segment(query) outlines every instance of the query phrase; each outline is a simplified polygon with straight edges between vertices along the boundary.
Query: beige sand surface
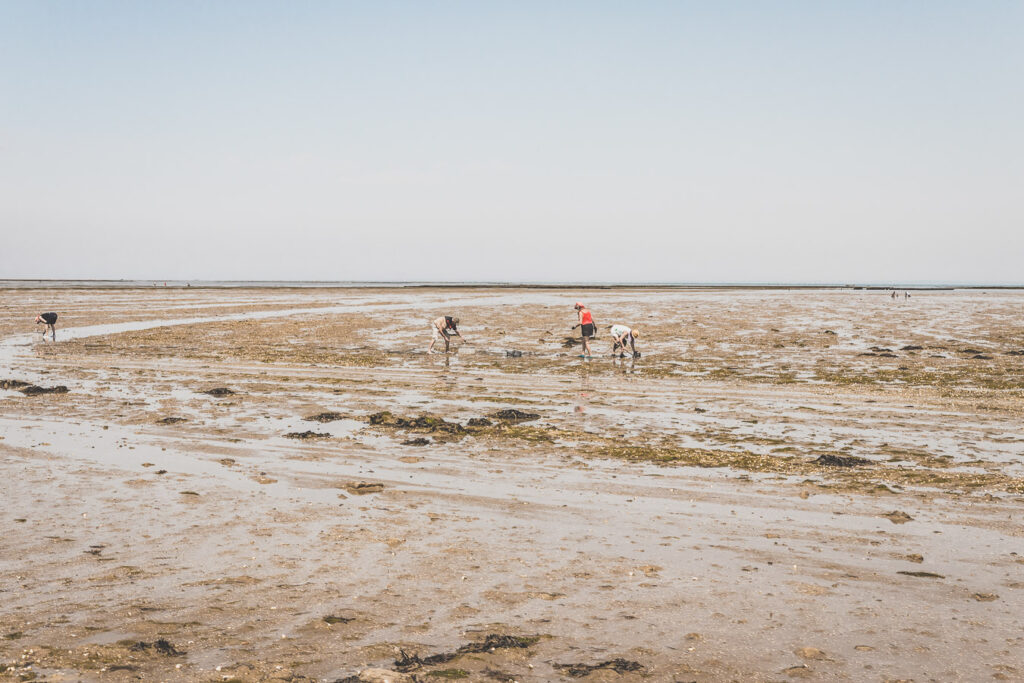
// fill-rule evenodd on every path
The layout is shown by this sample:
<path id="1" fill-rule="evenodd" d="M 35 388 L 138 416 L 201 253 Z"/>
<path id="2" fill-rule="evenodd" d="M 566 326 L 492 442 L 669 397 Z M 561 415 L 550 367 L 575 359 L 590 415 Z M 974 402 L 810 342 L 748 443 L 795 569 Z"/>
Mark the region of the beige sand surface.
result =
<path id="1" fill-rule="evenodd" d="M 406 671 L 404 680 L 593 681 L 1024 680 L 1024 293 L 1011 291 L 921 292 L 894 302 L 883 292 L 839 290 L 161 289 L 0 290 L 0 379 L 69 388 L 67 393 L 30 396 L 0 388 L 0 488 L 4 534 L 0 543 L 0 678 L 14 680 L 340 680 L 371 668 Z M 590 305 L 601 332 L 591 360 L 564 346 L 578 298 Z M 451 355 L 426 355 L 430 318 L 459 314 L 468 342 Z M 640 359 L 611 358 L 607 326 L 618 321 L 641 329 Z M 41 342 L 31 320 L 42 309 L 60 312 L 56 344 Z M 539 416 L 519 423 L 492 417 L 509 408 Z M 221 386 L 234 392 L 220 397 L 201 393 Z"/>

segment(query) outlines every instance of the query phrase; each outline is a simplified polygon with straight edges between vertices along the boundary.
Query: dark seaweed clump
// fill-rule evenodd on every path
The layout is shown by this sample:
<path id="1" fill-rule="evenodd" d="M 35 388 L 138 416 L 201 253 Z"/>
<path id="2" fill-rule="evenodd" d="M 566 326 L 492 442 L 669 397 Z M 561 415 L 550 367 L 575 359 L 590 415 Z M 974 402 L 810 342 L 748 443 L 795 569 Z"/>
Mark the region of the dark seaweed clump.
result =
<path id="1" fill-rule="evenodd" d="M 462 434 L 466 431 L 464 427 L 458 423 L 448 422 L 440 418 L 425 416 L 414 418 L 407 418 L 395 415 L 388 411 L 383 411 L 370 415 L 369 419 L 370 425 L 384 426 L 402 429 L 431 432 L 437 432 L 453 434 Z"/>
<path id="2" fill-rule="evenodd" d="M 29 382 L 19 380 L 5 379 L 0 381 L 0 389 L 7 390 L 19 390 L 25 387 L 31 386 Z"/>
<path id="3" fill-rule="evenodd" d="M 219 387 L 199 392 L 204 394 L 217 397 L 233 395 L 237 393 L 232 390 L 228 388 L 224 387 Z"/>
<path id="4" fill-rule="evenodd" d="M 522 411 L 515 409 L 502 409 L 491 414 L 489 416 L 502 421 L 515 423 L 534 420 L 541 418 L 539 414 Z"/>
<path id="5" fill-rule="evenodd" d="M 303 432 L 293 432 L 285 434 L 285 438 L 304 440 L 324 438 L 329 438 L 332 436 L 327 433 L 322 433 L 308 430 Z"/>
<path id="6" fill-rule="evenodd" d="M 584 664 L 555 664 L 554 667 L 562 670 L 571 677 L 584 677 L 596 670 L 603 669 L 607 669 L 612 670 L 619 674 L 629 672 L 642 671 L 644 667 L 637 662 L 620 658 L 617 658 L 592 665 Z"/>
<path id="7" fill-rule="evenodd" d="M 403 650 L 400 650 L 401 657 L 394 662 L 395 668 L 401 672 L 408 672 L 422 667 L 445 663 L 465 654 L 489 652 L 496 649 L 505 648 L 527 648 L 533 645 L 540 639 L 536 636 L 524 637 L 496 634 L 488 634 L 483 641 L 473 642 L 460 647 L 453 652 L 441 653 L 422 658 L 417 655 L 410 655 Z"/>
<path id="8" fill-rule="evenodd" d="M 169 425 L 184 422 L 188 419 L 181 417 L 173 416 L 169 416 L 157 420 L 157 424 Z"/>
<path id="9" fill-rule="evenodd" d="M 838 456 L 830 454 L 825 454 L 814 460 L 814 464 L 831 467 L 853 467 L 870 463 L 869 459 L 851 456 Z"/>
<path id="10" fill-rule="evenodd" d="M 324 412 L 304 418 L 307 421 L 313 421 L 321 423 L 326 423 L 342 419 L 346 416 L 336 412 Z"/>
<path id="11" fill-rule="evenodd" d="M 152 649 L 161 654 L 168 656 L 178 656 L 186 654 L 175 648 L 170 642 L 165 639 L 159 639 L 152 643 L 148 643 L 144 641 L 139 641 L 129 647 L 130 650 L 137 651 L 145 651 Z"/>
<path id="12" fill-rule="evenodd" d="M 32 385 L 19 389 L 25 396 L 32 396 L 45 394 L 64 393 L 68 393 L 68 387 L 61 385 L 50 387 L 44 387 L 35 385 Z"/>
<path id="13" fill-rule="evenodd" d="M 944 576 L 939 574 L 925 571 L 897 571 L 898 574 L 921 578 L 945 578 Z"/>
<path id="14" fill-rule="evenodd" d="M 328 624 L 346 624 L 355 620 L 355 617 L 347 617 L 339 616 L 329 615 L 323 617 L 323 621 Z"/>

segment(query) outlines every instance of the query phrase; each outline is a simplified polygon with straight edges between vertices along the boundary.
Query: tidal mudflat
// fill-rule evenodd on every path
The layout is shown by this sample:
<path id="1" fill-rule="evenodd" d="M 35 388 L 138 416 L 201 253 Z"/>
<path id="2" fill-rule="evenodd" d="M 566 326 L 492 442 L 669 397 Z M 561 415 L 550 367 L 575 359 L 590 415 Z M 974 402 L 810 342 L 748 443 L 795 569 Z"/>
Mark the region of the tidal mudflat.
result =
<path id="1" fill-rule="evenodd" d="M 15 680 L 357 680 L 465 680 L 528 681 L 1022 680 L 1024 669 L 1024 292 L 937 290 L 894 301 L 884 292 L 843 290 L 247 289 L 0 289 L 0 489 L 4 533 L 0 542 L 0 678 Z M 430 318 L 458 314 L 468 343 L 450 355 L 426 355 Z M 568 340 L 577 298 L 592 308 L 600 333 L 589 361 Z M 640 328 L 639 360 L 612 358 L 607 324 Z M 58 310 L 57 343 L 42 342 L 30 324 L 40 310 Z"/>

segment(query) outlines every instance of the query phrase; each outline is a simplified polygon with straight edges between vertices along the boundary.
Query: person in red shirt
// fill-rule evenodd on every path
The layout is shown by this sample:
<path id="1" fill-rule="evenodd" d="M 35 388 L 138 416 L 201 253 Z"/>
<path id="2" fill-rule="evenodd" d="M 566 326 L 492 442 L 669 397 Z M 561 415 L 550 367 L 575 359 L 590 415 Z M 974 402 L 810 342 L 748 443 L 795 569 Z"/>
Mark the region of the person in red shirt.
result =
<path id="1" fill-rule="evenodd" d="M 585 357 L 591 357 L 591 350 L 589 341 L 591 337 L 595 336 L 596 328 L 590 311 L 581 302 L 577 302 L 574 307 L 578 314 L 579 322 L 573 329 L 577 327 L 581 328 L 582 343 Z"/>

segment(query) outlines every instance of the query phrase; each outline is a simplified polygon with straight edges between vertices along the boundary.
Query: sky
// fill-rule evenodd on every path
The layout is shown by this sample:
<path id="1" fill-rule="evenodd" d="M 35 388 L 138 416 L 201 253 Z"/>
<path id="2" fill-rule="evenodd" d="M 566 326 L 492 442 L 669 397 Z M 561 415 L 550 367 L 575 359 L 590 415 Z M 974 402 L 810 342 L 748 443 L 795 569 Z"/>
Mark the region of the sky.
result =
<path id="1" fill-rule="evenodd" d="M 1024 3 L 920 1 L 780 2 L 517 2 L 107 1 L 0 0 L 0 278 L 229 279 L 572 282 L 904 282 L 1024 283 Z"/>

